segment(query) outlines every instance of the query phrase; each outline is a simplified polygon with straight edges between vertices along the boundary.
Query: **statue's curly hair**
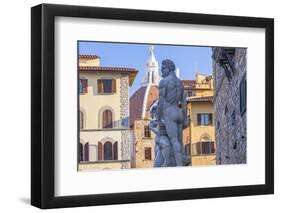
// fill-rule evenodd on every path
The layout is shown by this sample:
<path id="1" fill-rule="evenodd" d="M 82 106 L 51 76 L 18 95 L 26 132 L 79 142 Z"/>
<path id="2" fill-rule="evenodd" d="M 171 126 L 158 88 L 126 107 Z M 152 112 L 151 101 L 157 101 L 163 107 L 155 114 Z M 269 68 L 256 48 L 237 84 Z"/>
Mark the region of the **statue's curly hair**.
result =
<path id="1" fill-rule="evenodd" d="M 169 59 L 166 59 L 162 61 L 162 65 L 163 64 L 167 65 L 170 71 L 175 71 L 175 65 L 173 61 Z"/>

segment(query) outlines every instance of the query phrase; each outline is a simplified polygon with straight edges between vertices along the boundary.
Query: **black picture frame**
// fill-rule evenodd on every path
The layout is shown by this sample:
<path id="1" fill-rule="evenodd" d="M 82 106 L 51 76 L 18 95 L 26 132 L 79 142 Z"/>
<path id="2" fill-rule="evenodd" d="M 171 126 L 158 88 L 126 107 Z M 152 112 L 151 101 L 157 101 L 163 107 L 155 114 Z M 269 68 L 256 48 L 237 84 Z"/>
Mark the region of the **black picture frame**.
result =
<path id="1" fill-rule="evenodd" d="M 231 16 L 185 13 L 158 11 L 119 9 L 96 7 L 74 6 L 46 4 L 42 4 L 31 8 L 31 204 L 42 209 L 54 208 L 130 203 L 149 202 L 190 199 L 207 198 L 269 194 L 274 194 L 274 20 L 269 18 L 262 18 Z M 265 123 L 265 184 L 259 185 L 231 186 L 208 188 L 155 191 L 104 194 L 63 196 L 55 197 L 54 192 L 55 186 L 54 155 L 55 110 L 54 59 L 55 61 L 54 30 L 54 21 L 57 16 L 69 17 L 92 18 L 156 22 L 226 26 L 231 26 L 257 28 L 264 28 L 266 33 L 265 62 L 265 104 Z"/>

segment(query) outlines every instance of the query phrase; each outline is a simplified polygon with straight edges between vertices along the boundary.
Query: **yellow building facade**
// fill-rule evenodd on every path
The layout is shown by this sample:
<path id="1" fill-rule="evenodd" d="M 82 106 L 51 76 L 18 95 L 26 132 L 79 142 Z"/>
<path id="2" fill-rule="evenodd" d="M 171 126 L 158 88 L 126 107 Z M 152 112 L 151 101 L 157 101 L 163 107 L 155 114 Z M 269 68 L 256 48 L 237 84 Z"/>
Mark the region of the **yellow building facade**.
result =
<path id="1" fill-rule="evenodd" d="M 112 67 L 108 67 L 100 66 L 100 57 L 91 55 L 81 55 L 79 58 L 79 115 L 80 139 L 78 147 L 79 151 L 78 162 L 78 171 L 85 171 L 103 169 L 117 169 L 130 168 L 131 156 L 130 157 L 131 147 L 131 132 L 129 126 L 129 86 L 131 86 L 138 71 L 132 68 Z"/>
<path id="2" fill-rule="evenodd" d="M 191 162 L 192 166 L 203 165 L 216 165 L 216 156 L 215 151 L 216 147 L 215 142 L 215 127 L 214 122 L 213 91 L 213 80 L 212 76 L 208 76 L 200 74 L 197 74 L 195 80 L 184 80 L 183 82 L 187 96 L 187 111 L 189 120 L 189 124 L 187 128 L 183 132 L 183 142 L 185 146 L 186 150 L 191 158 Z"/>

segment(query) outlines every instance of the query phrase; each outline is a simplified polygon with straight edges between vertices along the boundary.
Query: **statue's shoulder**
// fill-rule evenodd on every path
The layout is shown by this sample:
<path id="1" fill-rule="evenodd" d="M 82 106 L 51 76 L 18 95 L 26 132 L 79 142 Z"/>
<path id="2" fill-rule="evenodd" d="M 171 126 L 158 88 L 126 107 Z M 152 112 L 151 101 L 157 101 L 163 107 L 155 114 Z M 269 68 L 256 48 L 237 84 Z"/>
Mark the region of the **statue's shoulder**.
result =
<path id="1" fill-rule="evenodd" d="M 159 88 L 161 88 L 166 87 L 166 86 L 168 83 L 166 79 L 161 79 L 161 81 L 159 83 Z"/>
<path id="2" fill-rule="evenodd" d="M 177 77 L 177 86 L 181 88 L 184 88 L 183 82 L 179 79 Z"/>

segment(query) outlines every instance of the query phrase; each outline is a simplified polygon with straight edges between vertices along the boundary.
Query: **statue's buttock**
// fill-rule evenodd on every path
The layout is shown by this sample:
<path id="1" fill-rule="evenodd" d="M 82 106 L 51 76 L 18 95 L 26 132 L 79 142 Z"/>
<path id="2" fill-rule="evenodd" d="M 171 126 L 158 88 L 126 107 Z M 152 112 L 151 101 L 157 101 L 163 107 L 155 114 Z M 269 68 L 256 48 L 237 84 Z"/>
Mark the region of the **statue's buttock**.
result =
<path id="1" fill-rule="evenodd" d="M 173 121 L 177 123 L 182 123 L 183 121 L 183 114 L 182 109 L 180 109 L 177 105 L 173 105 L 168 103 L 165 103 L 163 108 L 164 120 L 167 121 L 165 120 Z"/>

